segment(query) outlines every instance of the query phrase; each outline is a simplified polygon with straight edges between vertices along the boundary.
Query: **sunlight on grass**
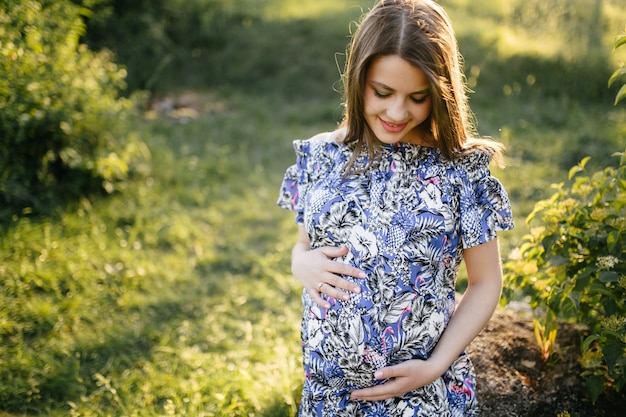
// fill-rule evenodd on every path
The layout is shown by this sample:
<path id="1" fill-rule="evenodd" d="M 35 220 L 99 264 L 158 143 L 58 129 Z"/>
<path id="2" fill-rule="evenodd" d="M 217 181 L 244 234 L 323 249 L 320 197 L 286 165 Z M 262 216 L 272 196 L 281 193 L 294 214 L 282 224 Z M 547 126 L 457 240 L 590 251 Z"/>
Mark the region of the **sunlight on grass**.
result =
<path id="1" fill-rule="evenodd" d="M 277 0 L 267 5 L 264 11 L 264 15 L 270 20 L 275 19 L 281 20 L 309 18 L 317 18 L 334 13 L 340 12 L 344 12 L 348 9 L 355 8 L 360 12 L 367 11 L 376 2 L 373 0 L 368 1 L 364 0 L 359 1 L 351 0 L 327 0 L 307 1 Z"/>
<path id="2" fill-rule="evenodd" d="M 68 399 L 54 415 L 67 415 L 68 410 L 82 416 L 117 415 L 244 416 L 261 415 L 268 406 L 283 416 L 295 411 L 300 377 L 298 330 L 300 312 L 297 286 L 288 272 L 288 253 L 295 234 L 292 216 L 275 207 L 280 171 L 286 164 L 267 143 L 278 143 L 279 130 L 258 140 L 231 141 L 248 133 L 227 118 L 238 119 L 238 113 L 225 111 L 182 125 L 159 121 L 146 124 L 154 163 L 152 175 L 134 184 L 125 194 L 92 203 L 84 199 L 73 212 L 64 213 L 62 222 L 19 220 L 2 240 L 1 264 L 6 292 L 2 301 L 12 305 L 11 310 L 2 309 L 0 328 L 4 343 L 0 347 L 1 357 L 13 357 L 11 378 L 3 382 L 5 389 L 22 378 L 32 381 L 32 391 L 24 395 L 29 401 L 51 402 L 55 396 Z M 279 148 L 291 153 L 290 144 Z"/>
<path id="3" fill-rule="evenodd" d="M 569 59 L 583 56 L 587 53 L 605 54 L 610 50 L 602 47 L 611 44 L 613 39 L 624 27 L 625 8 L 622 0 L 558 0 L 547 2 L 540 0 L 529 0 L 524 2 L 497 0 L 468 1 L 464 0 L 441 1 L 452 19 L 456 32 L 460 37 L 469 36 L 484 40 L 504 58 L 520 54 L 526 54 L 547 57 L 562 56 Z M 621 52 L 611 58 L 615 64 L 625 57 Z M 489 27 L 488 31 L 483 29 Z"/>
<path id="4" fill-rule="evenodd" d="M 516 54 L 526 54 L 538 56 L 551 57 L 557 56 L 563 49 L 563 40 L 559 36 L 539 37 L 529 39 L 527 34 L 522 28 L 514 27 L 505 27 L 501 30 L 497 46 L 497 50 L 502 57 L 506 58 Z"/>

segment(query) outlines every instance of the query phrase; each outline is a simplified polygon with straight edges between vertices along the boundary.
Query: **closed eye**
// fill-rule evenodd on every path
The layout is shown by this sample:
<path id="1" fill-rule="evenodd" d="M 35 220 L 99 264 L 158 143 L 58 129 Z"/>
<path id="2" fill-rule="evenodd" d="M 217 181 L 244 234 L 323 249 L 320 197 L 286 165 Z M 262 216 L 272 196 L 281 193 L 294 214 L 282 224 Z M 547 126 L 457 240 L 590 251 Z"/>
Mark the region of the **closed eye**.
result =
<path id="1" fill-rule="evenodd" d="M 418 97 L 412 96 L 411 95 L 410 100 L 416 104 L 423 104 L 428 99 L 429 95 L 430 94 L 426 94 Z M 376 97 L 383 99 L 390 97 L 393 93 L 387 93 L 380 90 L 376 88 L 372 88 Z"/>
<path id="2" fill-rule="evenodd" d="M 427 95 L 417 98 L 418 97 L 411 97 L 411 99 L 414 103 L 419 104 L 423 104 L 427 100 L 429 96 Z"/>
<path id="3" fill-rule="evenodd" d="M 384 93 L 376 89 L 373 89 L 374 91 L 375 96 L 381 98 L 386 98 L 390 96 L 392 94 Z"/>

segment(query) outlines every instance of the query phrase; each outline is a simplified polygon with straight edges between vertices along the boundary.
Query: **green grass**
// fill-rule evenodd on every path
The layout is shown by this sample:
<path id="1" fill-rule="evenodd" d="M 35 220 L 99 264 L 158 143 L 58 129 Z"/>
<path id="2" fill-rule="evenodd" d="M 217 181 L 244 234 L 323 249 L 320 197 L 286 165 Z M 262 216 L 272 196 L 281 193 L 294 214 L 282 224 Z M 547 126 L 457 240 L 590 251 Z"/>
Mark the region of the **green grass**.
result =
<path id="1" fill-rule="evenodd" d="M 213 58 L 223 66 L 212 70 L 221 77 L 207 83 L 206 75 L 193 71 L 195 81 L 206 86 L 198 92 L 204 109 L 199 118 L 180 124 L 165 119 L 137 121 L 135 128 L 151 152 L 150 171 L 130 181 L 122 191 L 109 197 L 83 200 L 51 217 L 16 217 L 0 234 L 0 409 L 20 416 L 291 416 L 295 411 L 301 384 L 299 332 L 300 288 L 289 273 L 289 252 L 297 234 L 292 215 L 274 206 L 284 169 L 294 160 L 290 141 L 332 128 L 340 118 L 338 95 L 332 88 L 338 77 L 334 59 L 345 47 L 348 26 L 371 2 L 321 2 L 299 9 L 295 0 L 276 0 L 260 11 L 259 18 L 232 28 L 231 42 Z M 618 23 L 616 1 L 603 1 L 603 13 L 609 24 L 600 36 L 607 53 L 581 64 L 588 51 L 574 51 L 565 30 L 565 2 L 542 33 L 535 25 L 525 31 L 521 23 L 532 21 L 531 8 L 512 7 L 510 1 L 445 1 L 457 29 L 473 86 L 472 103 L 481 133 L 506 143 L 508 168 L 495 171 L 512 196 L 518 230 L 501 235 L 504 256 L 518 243 L 525 232 L 523 220 L 536 201 L 551 195 L 550 184 L 566 180 L 567 169 L 585 155 L 592 155 L 598 167 L 610 159 L 611 152 L 622 150 L 626 133 L 626 110 L 612 107 L 611 92 L 599 91 L 588 97 L 587 85 L 606 85 L 605 73 L 575 85 L 552 83 L 576 80 L 577 67 L 585 76 L 614 67 L 620 58 L 610 54 L 612 33 Z M 582 9 L 593 2 L 580 0 L 567 3 Z M 535 41 L 540 34 L 550 35 L 550 44 Z M 170 84 L 176 75 L 169 74 L 162 82 Z M 555 81 L 554 68 L 564 71 Z M 180 89 L 194 86 L 181 81 Z"/>
<path id="2" fill-rule="evenodd" d="M 73 409 L 80 415 L 218 415 L 274 415 L 294 411 L 300 372 L 297 336 L 299 319 L 297 287 L 289 275 L 288 252 L 296 234 L 291 218 L 274 206 L 279 182 L 278 172 L 265 170 L 270 160 L 286 155 L 270 145 L 283 143 L 293 132 L 272 128 L 272 135 L 252 137 L 274 124 L 260 115 L 256 119 L 258 131 L 237 123 L 249 112 L 233 108 L 242 104 L 249 110 L 267 103 L 244 97 L 230 99 L 231 108 L 186 125 L 161 122 L 145 124 L 154 167 L 152 174 L 133 183 L 124 193 L 91 203 L 86 200 L 54 219 L 19 219 L 5 232 L 2 241 L 3 306 L 0 322 L 0 352 L 2 371 L 1 395 L 3 407 L 39 414 L 66 415 Z"/>

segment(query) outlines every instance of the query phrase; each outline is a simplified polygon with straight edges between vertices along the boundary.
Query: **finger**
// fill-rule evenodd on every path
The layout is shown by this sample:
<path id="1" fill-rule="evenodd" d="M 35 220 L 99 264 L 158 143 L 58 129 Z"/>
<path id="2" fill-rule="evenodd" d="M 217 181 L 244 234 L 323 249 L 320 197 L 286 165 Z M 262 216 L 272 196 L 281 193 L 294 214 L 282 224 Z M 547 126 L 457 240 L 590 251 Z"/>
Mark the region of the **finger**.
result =
<path id="1" fill-rule="evenodd" d="M 375 379 L 382 380 L 394 378 L 402 376 L 405 376 L 402 371 L 406 368 L 404 362 L 403 364 L 385 367 L 379 369 L 375 371 L 374 375 Z"/>
<path id="2" fill-rule="evenodd" d="M 356 400 L 377 401 L 388 399 L 403 394 L 402 389 L 400 386 L 400 382 L 395 379 L 384 384 L 372 387 L 354 391 L 351 394 L 351 398 Z"/>
<path id="3" fill-rule="evenodd" d="M 322 299 L 321 293 L 316 289 L 309 289 L 308 291 L 311 298 L 318 306 L 322 308 L 329 309 L 331 306 L 329 302 L 323 298 Z"/>
<path id="4" fill-rule="evenodd" d="M 338 246 L 327 246 L 319 248 L 319 249 L 326 257 L 331 258 L 336 258 L 341 257 L 347 254 L 348 252 L 348 247 L 345 245 L 342 245 Z"/>
<path id="5" fill-rule="evenodd" d="M 348 248 L 345 244 L 337 247 L 331 246 L 320 247 L 318 250 L 333 262 L 327 268 L 328 271 L 341 275 L 351 276 L 357 278 L 366 278 L 365 272 L 359 269 L 344 263 L 335 261 L 332 259 L 342 257 L 348 253 Z"/>
<path id="6" fill-rule="evenodd" d="M 319 292 L 325 294 L 330 297 L 347 301 L 350 299 L 351 295 L 343 289 L 337 286 L 333 286 L 332 284 L 323 283 L 325 284 L 319 287 Z M 356 287 L 352 283 L 348 283 L 350 286 L 348 290 L 351 291 L 356 292 L 355 289 L 358 289 L 358 292 L 360 292 L 360 288 Z"/>
<path id="7" fill-rule="evenodd" d="M 345 279 L 333 273 L 326 273 L 323 277 L 321 281 L 327 284 L 323 292 L 328 295 L 332 296 L 336 298 L 340 297 L 343 299 L 348 299 L 349 297 L 345 298 L 340 295 L 345 294 L 346 291 L 354 293 L 361 293 L 361 289 L 360 285 Z"/>
<path id="8" fill-rule="evenodd" d="M 374 376 L 375 380 L 388 380 L 388 381 L 380 385 L 364 389 L 354 391 L 352 394 L 353 397 L 362 400 L 375 401 L 392 397 L 398 394 L 396 391 L 402 387 L 400 387 L 401 381 L 393 378 L 402 376 L 402 366 L 395 365 L 381 368 L 375 371 Z"/>
<path id="9" fill-rule="evenodd" d="M 336 261 L 333 261 L 332 273 L 333 272 L 339 275 L 350 276 L 356 278 L 366 278 L 366 273 L 359 269 L 344 263 Z"/>

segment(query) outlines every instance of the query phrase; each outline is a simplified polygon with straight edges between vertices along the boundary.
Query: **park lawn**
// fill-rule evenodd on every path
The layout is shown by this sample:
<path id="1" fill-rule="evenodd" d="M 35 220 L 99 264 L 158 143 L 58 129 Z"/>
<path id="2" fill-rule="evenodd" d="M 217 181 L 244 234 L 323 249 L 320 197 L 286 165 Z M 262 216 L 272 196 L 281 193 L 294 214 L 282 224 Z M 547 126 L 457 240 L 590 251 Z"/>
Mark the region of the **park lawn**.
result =
<path id="1" fill-rule="evenodd" d="M 261 115 L 241 128 L 244 115 L 234 99 L 221 111 L 184 124 L 163 120 L 144 123 L 153 165 L 151 174 L 138 179 L 117 195 L 91 201 L 84 199 L 54 218 L 19 218 L 2 234 L 0 262 L 4 280 L 1 309 L 0 326 L 3 342 L 0 346 L 2 365 L 3 406 L 11 405 L 11 386 L 30 388 L 16 398 L 33 404 L 24 408 L 35 415 L 212 415 L 287 415 L 295 410 L 295 393 L 300 382 L 298 337 L 299 305 L 298 287 L 289 275 L 289 251 L 296 234 L 292 216 L 275 206 L 280 180 L 278 172 L 265 168 L 270 158 L 289 164 L 290 144 L 284 139 L 294 133 L 284 129 L 269 129 Z"/>

